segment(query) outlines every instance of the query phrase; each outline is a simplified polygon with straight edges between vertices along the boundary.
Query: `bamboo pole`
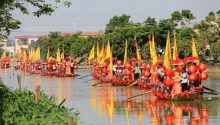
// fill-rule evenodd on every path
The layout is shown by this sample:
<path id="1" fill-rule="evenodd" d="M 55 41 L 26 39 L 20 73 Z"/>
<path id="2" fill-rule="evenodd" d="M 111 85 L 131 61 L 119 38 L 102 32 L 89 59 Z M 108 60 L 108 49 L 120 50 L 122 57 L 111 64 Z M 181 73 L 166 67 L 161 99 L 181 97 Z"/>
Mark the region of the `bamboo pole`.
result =
<path id="1" fill-rule="evenodd" d="M 35 103 L 38 103 L 40 99 L 40 85 L 36 85 L 38 86 L 35 86 Z"/>
<path id="2" fill-rule="evenodd" d="M 18 87 L 20 91 L 21 89 L 21 75 L 19 73 L 17 76 L 18 83 Z"/>
<path id="3" fill-rule="evenodd" d="M 69 116 L 68 119 L 68 125 L 74 125 L 73 117 L 71 116 Z"/>

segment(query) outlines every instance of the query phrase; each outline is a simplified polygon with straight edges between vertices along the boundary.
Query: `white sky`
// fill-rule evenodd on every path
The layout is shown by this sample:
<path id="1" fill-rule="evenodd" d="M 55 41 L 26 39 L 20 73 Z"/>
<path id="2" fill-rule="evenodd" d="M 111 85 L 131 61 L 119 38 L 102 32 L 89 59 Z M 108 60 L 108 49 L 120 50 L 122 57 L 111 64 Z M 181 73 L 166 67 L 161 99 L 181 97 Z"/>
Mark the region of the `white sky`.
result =
<path id="1" fill-rule="evenodd" d="M 65 7 L 61 7 L 57 9 L 55 13 L 50 16 L 43 16 L 39 18 L 35 17 L 31 15 L 22 15 L 20 12 L 16 11 L 13 14 L 14 17 L 22 22 L 21 29 L 12 32 L 11 38 L 15 35 L 35 35 L 44 34 L 48 32 L 53 31 L 71 32 L 79 30 L 82 31 L 95 31 L 104 30 L 105 26 L 112 17 L 116 15 L 127 14 L 131 16 L 131 20 L 135 22 L 142 22 L 149 16 L 156 18 L 158 20 L 164 18 L 169 18 L 171 13 L 176 10 L 190 9 L 196 17 L 196 21 L 199 21 L 205 17 L 211 11 L 215 12 L 220 9 L 220 0 L 72 0 L 72 6 L 69 8 Z M 31 7 L 28 9 L 32 9 Z M 48 0 L 53 1 L 55 0 Z"/>

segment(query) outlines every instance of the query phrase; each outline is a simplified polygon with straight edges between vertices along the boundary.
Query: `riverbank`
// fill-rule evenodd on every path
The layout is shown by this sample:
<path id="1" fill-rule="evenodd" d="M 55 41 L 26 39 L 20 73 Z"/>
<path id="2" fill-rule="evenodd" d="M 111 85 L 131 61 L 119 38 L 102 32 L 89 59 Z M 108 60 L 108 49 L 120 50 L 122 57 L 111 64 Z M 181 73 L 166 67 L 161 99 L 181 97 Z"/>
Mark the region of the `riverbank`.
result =
<path id="1" fill-rule="evenodd" d="M 57 105 L 54 97 L 50 98 L 48 98 L 45 94 L 41 93 L 40 94 L 40 98 L 38 102 L 36 102 L 34 93 L 31 92 L 27 90 L 13 90 L 13 91 L 9 89 L 4 85 L 2 81 L 0 81 L 0 124 L 22 124 L 20 125 L 27 124 L 46 124 L 73 125 L 77 125 L 78 123 L 78 116 L 77 118 L 78 113 L 74 114 L 73 118 L 70 114 L 70 110 L 61 105 L 64 103 L 62 102 L 58 105 Z"/>
<path id="2" fill-rule="evenodd" d="M 211 65 L 212 64 L 207 65 L 207 72 L 210 73 L 220 73 L 220 63 L 216 64 L 218 63 Z"/>

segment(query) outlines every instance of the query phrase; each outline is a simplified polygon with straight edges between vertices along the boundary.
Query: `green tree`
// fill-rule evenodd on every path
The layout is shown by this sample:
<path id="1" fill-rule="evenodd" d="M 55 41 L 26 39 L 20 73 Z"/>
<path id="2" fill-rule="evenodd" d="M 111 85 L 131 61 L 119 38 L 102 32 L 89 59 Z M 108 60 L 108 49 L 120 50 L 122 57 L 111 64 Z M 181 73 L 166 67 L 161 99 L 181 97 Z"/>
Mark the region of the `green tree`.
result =
<path id="1" fill-rule="evenodd" d="M 115 30 L 122 28 L 127 28 L 128 24 L 129 26 L 130 20 L 129 22 L 130 16 L 128 15 L 124 14 L 120 16 L 115 16 L 112 18 L 111 18 L 109 22 L 106 26 L 105 32 L 106 34 L 111 33 Z"/>
<path id="2" fill-rule="evenodd" d="M 210 12 L 209 12 L 208 16 L 205 17 L 205 20 L 208 22 L 215 21 L 216 20 L 215 15 L 216 14 L 212 11 Z"/>
<path id="3" fill-rule="evenodd" d="M 173 11 L 175 12 L 171 13 L 171 20 L 174 21 L 176 26 L 178 26 L 179 22 L 181 22 L 183 19 L 182 13 L 178 11 Z"/>
<path id="4" fill-rule="evenodd" d="M 9 35 L 10 31 L 16 29 L 20 28 L 20 25 L 22 23 L 18 20 L 13 18 L 12 13 L 13 11 L 18 10 L 22 13 L 24 14 L 28 14 L 31 12 L 28 10 L 28 6 L 30 5 L 34 8 L 33 15 L 38 17 L 42 15 L 51 15 L 57 7 L 52 5 L 52 1 L 51 3 L 46 0 L 1 0 L 0 5 L 0 36 L 5 36 Z M 72 5 L 70 4 L 72 3 L 66 0 L 65 1 L 63 0 L 64 5 L 68 6 Z M 62 1 L 60 0 L 53 0 L 57 3 L 59 3 Z"/>
<path id="5" fill-rule="evenodd" d="M 184 21 L 188 23 L 188 25 L 190 25 L 192 20 L 196 19 L 195 18 L 191 11 L 192 10 L 187 10 L 189 9 L 185 10 L 182 10 L 182 14 Z M 185 22 L 185 24 L 186 24 L 186 23 Z"/>

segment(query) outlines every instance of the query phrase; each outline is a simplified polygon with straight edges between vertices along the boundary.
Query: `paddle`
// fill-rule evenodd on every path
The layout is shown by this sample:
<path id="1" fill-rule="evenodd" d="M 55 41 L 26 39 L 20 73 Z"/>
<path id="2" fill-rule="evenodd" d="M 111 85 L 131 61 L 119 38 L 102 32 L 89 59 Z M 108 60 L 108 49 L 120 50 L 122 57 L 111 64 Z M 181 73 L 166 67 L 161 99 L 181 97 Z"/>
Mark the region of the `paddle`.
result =
<path id="1" fill-rule="evenodd" d="M 137 80 L 135 81 L 131 84 L 128 86 L 130 87 L 136 84 L 137 84 Z"/>
<path id="2" fill-rule="evenodd" d="M 208 90 L 212 92 L 217 92 L 217 91 L 204 86 L 203 87 L 203 88 Z"/>
<path id="3" fill-rule="evenodd" d="M 218 95 L 218 93 L 212 92 L 199 92 L 202 93 L 215 95 Z"/>
<path id="4" fill-rule="evenodd" d="M 218 95 L 218 93 L 214 92 L 208 92 L 196 90 L 197 92 L 207 94 Z"/>
<path id="5" fill-rule="evenodd" d="M 87 75 L 79 78 L 77 79 L 81 79 L 89 76 L 91 75 Z"/>
<path id="6" fill-rule="evenodd" d="M 147 92 L 133 96 L 127 98 L 127 100 L 128 100 L 135 97 L 141 96 L 146 94 L 151 93 L 151 91 L 147 91 Z"/>
<path id="7" fill-rule="evenodd" d="M 99 84 L 103 84 L 101 83 L 97 83 L 92 85 L 93 86 L 95 86 Z"/>

